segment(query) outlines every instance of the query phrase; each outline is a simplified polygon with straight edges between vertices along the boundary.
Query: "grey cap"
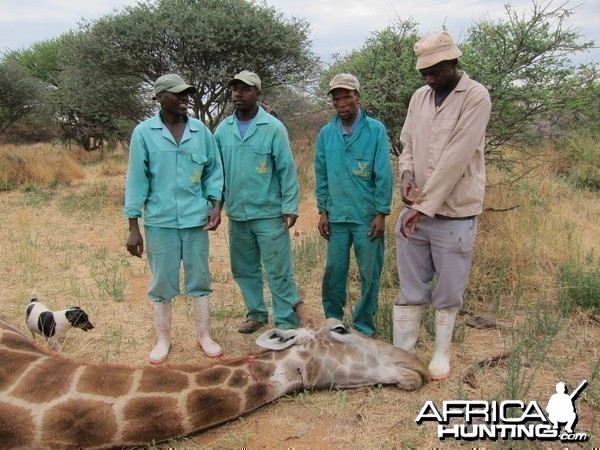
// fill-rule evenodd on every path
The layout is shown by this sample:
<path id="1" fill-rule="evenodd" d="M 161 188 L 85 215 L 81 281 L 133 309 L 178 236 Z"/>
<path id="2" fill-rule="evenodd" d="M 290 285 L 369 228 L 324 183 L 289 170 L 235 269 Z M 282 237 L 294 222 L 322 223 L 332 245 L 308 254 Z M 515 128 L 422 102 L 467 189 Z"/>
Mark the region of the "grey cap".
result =
<path id="1" fill-rule="evenodd" d="M 193 95 L 198 91 L 195 87 L 188 84 L 177 74 L 167 74 L 162 76 L 157 79 L 154 85 L 154 96 L 164 92 L 179 93 L 189 90 Z"/>
<path id="2" fill-rule="evenodd" d="M 250 86 L 255 86 L 260 92 L 261 88 L 261 81 L 257 74 L 246 70 L 243 70 L 233 77 L 228 83 L 229 86 L 238 80 Z"/>

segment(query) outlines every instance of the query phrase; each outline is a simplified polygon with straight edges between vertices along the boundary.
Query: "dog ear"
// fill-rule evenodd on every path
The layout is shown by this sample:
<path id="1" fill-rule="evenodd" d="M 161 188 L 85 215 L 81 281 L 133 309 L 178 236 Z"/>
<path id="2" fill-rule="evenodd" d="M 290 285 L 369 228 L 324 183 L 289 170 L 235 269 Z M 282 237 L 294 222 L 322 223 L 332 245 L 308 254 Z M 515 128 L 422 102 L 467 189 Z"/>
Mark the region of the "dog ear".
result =
<path id="1" fill-rule="evenodd" d="M 30 302 L 38 302 L 38 301 L 37 297 L 32 297 L 34 298 L 31 298 Z"/>

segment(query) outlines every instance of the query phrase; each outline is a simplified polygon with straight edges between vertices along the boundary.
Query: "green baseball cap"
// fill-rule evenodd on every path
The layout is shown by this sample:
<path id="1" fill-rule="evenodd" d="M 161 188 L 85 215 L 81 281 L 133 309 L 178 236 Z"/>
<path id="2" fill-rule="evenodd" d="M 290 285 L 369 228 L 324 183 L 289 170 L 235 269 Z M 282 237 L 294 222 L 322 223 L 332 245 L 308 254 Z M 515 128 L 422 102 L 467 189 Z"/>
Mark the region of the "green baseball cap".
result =
<path id="1" fill-rule="evenodd" d="M 164 92 L 179 93 L 186 91 L 190 91 L 190 93 L 194 94 L 198 91 L 195 87 L 188 84 L 177 74 L 167 74 L 162 76 L 157 79 L 154 85 L 154 96 Z"/>
<path id="2" fill-rule="evenodd" d="M 261 88 L 261 81 L 257 74 L 246 70 L 243 70 L 232 78 L 228 83 L 229 87 L 234 81 L 238 80 L 250 86 L 255 86 L 260 92 Z"/>

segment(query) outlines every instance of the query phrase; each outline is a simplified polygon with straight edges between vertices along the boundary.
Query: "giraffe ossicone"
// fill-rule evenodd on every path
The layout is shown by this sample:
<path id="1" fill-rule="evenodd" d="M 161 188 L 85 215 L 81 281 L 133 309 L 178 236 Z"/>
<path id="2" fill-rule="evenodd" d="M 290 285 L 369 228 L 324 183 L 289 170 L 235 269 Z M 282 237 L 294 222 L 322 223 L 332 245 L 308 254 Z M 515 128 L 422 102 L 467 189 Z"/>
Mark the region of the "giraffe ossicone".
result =
<path id="1" fill-rule="evenodd" d="M 378 384 L 393 384 L 405 390 L 416 390 L 431 379 L 427 368 L 416 356 L 385 343 L 362 335 L 338 320 L 330 319 L 318 326 L 307 316 L 304 305 L 299 305 L 298 312 L 306 326 L 295 330 L 271 330 L 260 336 L 256 343 L 268 349 L 252 355 L 207 366 L 136 367 L 79 362 L 36 346 L 17 329 L 0 319 L 0 440 L 3 448 L 106 448 L 144 445 L 194 433 L 236 418 L 289 393 L 304 389 L 346 388 Z"/>

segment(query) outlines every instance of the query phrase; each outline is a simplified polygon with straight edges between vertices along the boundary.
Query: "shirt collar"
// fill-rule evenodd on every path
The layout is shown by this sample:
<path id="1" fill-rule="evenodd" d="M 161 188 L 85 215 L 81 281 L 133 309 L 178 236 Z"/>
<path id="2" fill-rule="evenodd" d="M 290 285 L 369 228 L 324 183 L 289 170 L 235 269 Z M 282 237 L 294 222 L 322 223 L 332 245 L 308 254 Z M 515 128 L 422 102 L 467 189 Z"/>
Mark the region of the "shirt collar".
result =
<path id="1" fill-rule="evenodd" d="M 343 136 L 346 136 L 351 137 L 355 132 L 358 127 L 363 115 L 362 109 L 358 108 L 358 112 L 352 125 L 349 131 L 349 132 L 346 130 L 340 117 L 339 121 L 339 125 Z"/>

